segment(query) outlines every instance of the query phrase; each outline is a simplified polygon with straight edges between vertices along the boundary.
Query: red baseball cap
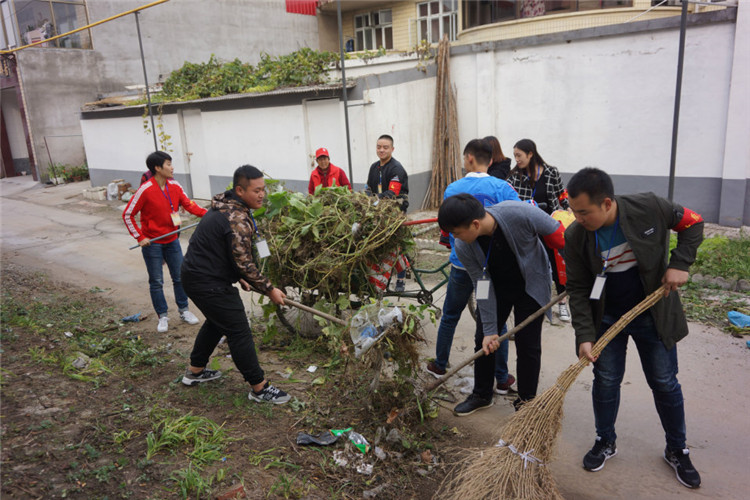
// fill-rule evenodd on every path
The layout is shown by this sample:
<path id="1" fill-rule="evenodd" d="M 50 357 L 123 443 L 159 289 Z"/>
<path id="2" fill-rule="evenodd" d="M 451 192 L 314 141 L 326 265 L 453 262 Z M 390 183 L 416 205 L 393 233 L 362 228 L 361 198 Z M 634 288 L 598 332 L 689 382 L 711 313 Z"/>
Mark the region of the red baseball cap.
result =
<path id="1" fill-rule="evenodd" d="M 325 148 L 320 148 L 318 149 L 317 149 L 315 157 L 316 157 L 316 159 L 322 156 L 330 157 L 328 150 Z"/>

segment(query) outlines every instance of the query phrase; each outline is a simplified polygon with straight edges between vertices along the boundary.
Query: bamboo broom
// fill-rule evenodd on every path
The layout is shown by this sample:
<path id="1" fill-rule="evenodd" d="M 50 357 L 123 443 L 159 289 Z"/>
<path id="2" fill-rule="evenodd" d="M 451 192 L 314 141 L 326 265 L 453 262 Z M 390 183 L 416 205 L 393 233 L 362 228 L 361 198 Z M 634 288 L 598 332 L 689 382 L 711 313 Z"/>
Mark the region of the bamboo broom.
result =
<path id="1" fill-rule="evenodd" d="M 503 429 L 498 444 L 493 447 L 471 455 L 457 464 L 457 473 L 443 482 L 440 496 L 445 498 L 478 499 L 494 498 L 534 500 L 539 499 L 562 499 L 547 465 L 553 456 L 554 446 L 562 424 L 564 396 L 582 370 L 590 363 L 587 358 L 581 358 L 560 375 L 555 384 L 539 396 L 521 406 Z M 598 356 L 610 341 L 634 319 L 664 297 L 664 288 L 660 287 L 648 296 L 607 330 L 592 348 L 592 356 Z"/>

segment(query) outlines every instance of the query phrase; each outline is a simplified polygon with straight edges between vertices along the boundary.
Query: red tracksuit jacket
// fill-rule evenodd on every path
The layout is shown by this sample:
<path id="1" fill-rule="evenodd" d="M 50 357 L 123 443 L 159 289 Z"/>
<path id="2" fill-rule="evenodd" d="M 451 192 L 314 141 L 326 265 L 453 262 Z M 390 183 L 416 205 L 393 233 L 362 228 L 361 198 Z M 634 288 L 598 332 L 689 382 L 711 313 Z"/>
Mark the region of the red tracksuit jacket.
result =
<path id="1" fill-rule="evenodd" d="M 139 187 L 128 203 L 123 213 L 123 219 L 130 234 L 139 242 L 146 238 L 151 239 L 178 229 L 172 222 L 171 213 L 178 211 L 180 206 L 184 207 L 188 212 L 202 217 L 207 211 L 188 198 L 178 182 L 172 179 L 168 179 L 165 185 L 165 191 L 160 190 L 155 178 L 151 178 Z M 178 234 L 157 241 L 164 245 L 178 239 Z M 140 228 L 134 217 L 140 212 Z"/>

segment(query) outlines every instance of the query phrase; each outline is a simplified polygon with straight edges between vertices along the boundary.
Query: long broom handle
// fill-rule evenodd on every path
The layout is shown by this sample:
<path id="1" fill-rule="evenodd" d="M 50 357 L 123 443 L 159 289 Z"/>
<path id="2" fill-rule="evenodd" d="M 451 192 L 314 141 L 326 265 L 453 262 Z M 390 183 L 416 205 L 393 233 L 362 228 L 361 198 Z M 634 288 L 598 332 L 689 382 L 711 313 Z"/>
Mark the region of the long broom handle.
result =
<path id="1" fill-rule="evenodd" d="M 318 316 L 323 318 L 329 321 L 337 324 L 343 326 L 347 326 L 347 322 L 335 317 L 320 311 L 313 308 L 291 300 L 286 298 L 283 300 L 286 304 Z"/>
<path id="2" fill-rule="evenodd" d="M 535 312 L 513 328 L 497 339 L 500 343 L 524 328 L 564 298 L 568 296 L 568 292 L 564 291 L 550 300 L 550 302 Z M 426 385 L 425 388 L 428 392 L 434 390 L 466 366 L 475 361 L 484 355 L 484 351 L 480 349 L 471 357 L 456 367 L 450 370 L 440 378 Z"/>
<path id="3" fill-rule="evenodd" d="M 664 297 L 664 286 L 662 286 L 647 296 L 647 297 L 625 314 L 604 333 L 595 344 L 592 349 L 591 354 L 595 357 L 599 355 L 613 338 L 633 320 L 638 316 L 651 307 Z M 582 358 L 587 364 L 588 358 Z"/>
<path id="4" fill-rule="evenodd" d="M 178 229 L 174 231 L 169 232 L 154 238 L 151 238 L 150 241 L 153 242 L 164 238 L 181 232 L 196 226 L 200 223 L 197 222 Z M 130 251 L 137 248 L 141 245 L 137 244 L 129 248 Z"/>

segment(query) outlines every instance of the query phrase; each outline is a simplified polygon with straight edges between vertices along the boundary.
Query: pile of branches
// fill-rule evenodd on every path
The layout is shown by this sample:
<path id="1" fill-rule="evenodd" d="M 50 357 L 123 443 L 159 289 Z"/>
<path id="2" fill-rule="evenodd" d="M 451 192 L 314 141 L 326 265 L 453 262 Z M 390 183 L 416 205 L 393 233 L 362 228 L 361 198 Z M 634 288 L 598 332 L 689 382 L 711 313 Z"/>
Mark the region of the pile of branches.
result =
<path id="1" fill-rule="evenodd" d="M 414 244 L 411 232 L 404 226 L 405 216 L 396 201 L 371 197 L 361 193 L 353 193 L 345 187 L 320 189 L 312 196 L 281 189 L 268 196 L 268 205 L 256 212 L 272 255 L 264 260 L 263 272 L 274 284 L 317 292 L 317 297 L 334 304 L 343 296 L 367 294 L 367 270 L 393 259 L 391 255 L 403 253 Z"/>

